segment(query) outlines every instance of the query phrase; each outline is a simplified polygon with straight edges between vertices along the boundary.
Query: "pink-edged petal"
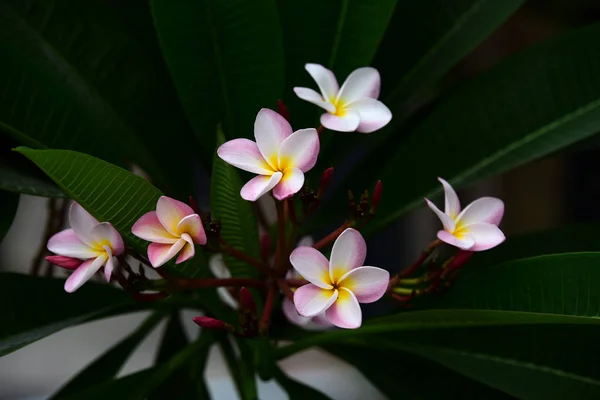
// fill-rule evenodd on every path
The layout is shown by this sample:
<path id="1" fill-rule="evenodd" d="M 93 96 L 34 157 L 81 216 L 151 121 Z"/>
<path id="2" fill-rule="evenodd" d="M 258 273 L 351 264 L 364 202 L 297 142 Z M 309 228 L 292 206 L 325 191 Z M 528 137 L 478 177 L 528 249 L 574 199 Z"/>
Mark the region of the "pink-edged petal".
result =
<path id="1" fill-rule="evenodd" d="M 260 175 L 252 179 L 245 184 L 242 188 L 240 192 L 241 197 L 245 200 L 251 201 L 255 201 L 275 187 L 281 180 L 284 175 L 280 172 L 276 172 L 270 176 Z"/>
<path id="2" fill-rule="evenodd" d="M 299 314 L 305 317 L 311 317 L 320 314 L 329 308 L 336 300 L 338 296 L 338 290 L 332 289 L 323 289 L 312 284 L 308 284 L 298 288 L 294 293 L 294 304 Z"/>
<path id="3" fill-rule="evenodd" d="M 223 259 L 223 254 L 216 254 L 209 259 L 209 268 L 216 279 L 222 279 L 231 278 L 231 275 Z"/>
<path id="4" fill-rule="evenodd" d="M 100 222 L 86 211 L 79 203 L 73 202 L 69 210 L 69 223 L 71 227 L 75 232 L 80 239 L 85 243 L 91 245 L 91 239 L 89 238 L 89 234 L 92 228 Z"/>
<path id="5" fill-rule="evenodd" d="M 475 240 L 468 234 L 458 237 L 446 231 L 442 230 L 437 233 L 438 239 L 448 244 L 459 248 L 465 250 L 471 250 L 475 243 Z"/>
<path id="6" fill-rule="evenodd" d="M 68 277 L 65 283 L 64 288 L 66 292 L 71 293 L 75 291 L 91 278 L 103 265 L 107 259 L 107 254 L 103 254 L 93 259 L 90 259 L 86 261 L 74 272 Z"/>
<path id="7" fill-rule="evenodd" d="M 336 115 L 332 114 L 325 114 L 321 115 L 320 120 L 321 124 L 326 128 L 334 131 L 345 132 L 351 132 L 355 131 L 358 127 L 360 123 L 360 116 L 357 112 L 351 111 L 347 111 L 341 116 Z"/>
<path id="8" fill-rule="evenodd" d="M 204 228 L 201 219 L 198 214 L 193 214 L 185 217 L 180 221 L 177 227 L 177 232 L 181 233 L 185 233 L 189 235 L 193 240 L 197 244 L 202 245 L 206 244 L 207 240 Z"/>
<path id="9" fill-rule="evenodd" d="M 111 277 L 114 269 L 114 261 L 111 249 L 107 246 L 104 246 L 107 255 L 107 259 L 105 264 L 104 267 L 104 274 L 106 281 L 106 282 L 110 282 Z"/>
<path id="10" fill-rule="evenodd" d="M 278 183 L 273 189 L 273 196 L 278 200 L 283 200 L 292 196 L 299 191 L 302 187 L 304 183 L 304 173 L 300 169 L 296 168 L 288 168 L 284 170 L 282 179 Z"/>
<path id="11" fill-rule="evenodd" d="M 449 216 L 444 213 L 433 203 L 429 200 L 425 199 L 426 202 L 429 207 L 438 217 L 442 223 L 444 227 L 445 230 L 449 232 L 454 232 L 456 225 L 453 219 Z"/>
<path id="12" fill-rule="evenodd" d="M 335 241 L 331 252 L 331 256 L 329 264 L 329 272 L 332 282 L 336 283 L 348 272 L 363 265 L 366 255 L 367 247 L 362 235 L 356 230 L 352 228 L 347 228 Z"/>
<path id="13" fill-rule="evenodd" d="M 258 112 L 254 125 L 254 134 L 258 148 L 263 157 L 269 164 L 272 169 L 277 169 L 277 157 L 279 149 L 285 139 L 292 135 L 292 129 L 290 124 L 284 117 L 272 110 L 263 108 Z"/>
<path id="14" fill-rule="evenodd" d="M 378 100 L 370 98 L 364 98 L 347 105 L 346 110 L 356 112 L 360 115 L 360 122 L 356 130 L 357 132 L 366 133 L 370 133 L 382 128 L 390 122 L 392 118 L 392 114 L 388 107 Z"/>
<path id="15" fill-rule="evenodd" d="M 294 167 L 299 169 L 303 172 L 306 172 L 313 168 L 317 160 L 320 148 L 319 136 L 315 128 L 311 128 L 298 130 L 282 142 L 278 155 L 278 165 L 280 170 Z"/>
<path id="16" fill-rule="evenodd" d="M 180 201 L 165 196 L 161 196 L 158 201 L 156 210 L 159 221 L 173 236 L 181 236 L 177 230 L 177 227 L 181 220 L 187 216 L 195 214 L 192 208 L 188 205 Z"/>
<path id="17" fill-rule="evenodd" d="M 359 303 L 371 303 L 380 299 L 385 293 L 388 287 L 390 275 L 388 271 L 380 268 L 368 266 L 363 266 L 354 269 L 345 274 L 337 284 L 353 292 Z"/>
<path id="18" fill-rule="evenodd" d="M 480 222 L 498 225 L 503 217 L 504 209 L 504 204 L 501 199 L 490 197 L 483 197 L 474 201 L 470 204 L 461 212 L 457 218 L 457 224 L 464 226 Z"/>
<path id="19" fill-rule="evenodd" d="M 329 101 L 324 99 L 323 96 L 312 89 L 300 87 L 295 87 L 293 89 L 297 96 L 301 99 L 312 103 L 322 108 L 331 113 L 335 112 L 335 106 Z"/>
<path id="20" fill-rule="evenodd" d="M 445 214 L 451 217 L 453 220 L 457 218 L 461 210 L 460 202 L 458 197 L 455 191 L 449 183 L 443 179 L 438 177 L 438 180 L 442 183 L 445 195 Z"/>
<path id="21" fill-rule="evenodd" d="M 338 100 L 345 104 L 346 104 L 365 98 L 372 98 L 376 99 L 379 95 L 380 87 L 380 75 L 378 71 L 371 67 L 363 67 L 352 72 L 345 81 L 340 90 L 338 96 Z"/>
<path id="22" fill-rule="evenodd" d="M 68 229 L 57 233 L 50 238 L 47 245 L 48 250 L 58 255 L 83 259 L 95 258 L 104 252 L 93 248 L 81 241 L 73 229 Z"/>
<path id="23" fill-rule="evenodd" d="M 340 288 L 337 300 L 327 309 L 326 314 L 327 319 L 334 325 L 341 328 L 351 329 L 355 329 L 361 326 L 362 320 L 362 312 L 358 301 L 354 294 L 351 291 L 344 288 Z"/>
<path id="24" fill-rule="evenodd" d="M 321 92 L 324 98 L 328 100 L 332 100 L 338 95 L 339 86 L 336 78 L 332 71 L 322 66 L 323 65 L 309 63 L 305 65 L 305 68 L 318 85 Z"/>
<path id="25" fill-rule="evenodd" d="M 256 143 L 248 139 L 235 139 L 222 144 L 217 150 L 217 155 L 223 160 L 229 164 L 246 171 L 257 174 L 264 175 L 270 175 L 273 171 L 272 167 L 266 161 L 260 151 Z"/>
<path id="26" fill-rule="evenodd" d="M 83 262 L 82 260 L 75 258 L 63 256 L 58 256 L 45 256 L 45 260 L 55 265 L 68 270 L 74 270 L 78 268 Z"/>
<path id="27" fill-rule="evenodd" d="M 282 309 L 283 313 L 288 320 L 292 323 L 299 326 L 303 326 L 308 324 L 311 320 L 311 318 L 301 316 L 296 309 L 293 302 L 290 299 L 286 298 L 283 300 Z"/>
<path id="28" fill-rule="evenodd" d="M 167 244 L 175 243 L 179 238 L 168 232 L 158 219 L 156 211 L 152 211 L 145 214 L 135 222 L 131 229 L 134 235 L 140 238 L 151 242 Z"/>
<path id="29" fill-rule="evenodd" d="M 470 237 L 474 239 L 475 243 L 469 250 L 472 251 L 482 251 L 490 249 L 500 244 L 505 240 L 505 236 L 501 230 L 496 225 L 488 223 L 475 223 L 462 228 L 467 232 Z"/>
<path id="30" fill-rule="evenodd" d="M 176 243 L 172 244 L 167 244 L 151 243 L 148 247 L 148 257 L 151 264 L 154 268 L 156 268 L 161 266 L 175 256 L 184 246 L 187 242 L 183 239 L 179 239 Z"/>
<path id="31" fill-rule="evenodd" d="M 194 245 L 187 242 L 183 247 L 176 260 L 176 264 L 179 264 L 184 262 L 192 258 L 195 254 L 195 250 Z"/>
<path id="32" fill-rule="evenodd" d="M 102 248 L 109 245 L 114 255 L 121 255 L 124 251 L 124 243 L 122 237 L 114 227 L 109 222 L 104 222 L 95 226 L 90 232 L 89 237 L 92 241 L 93 246 L 97 248 Z"/>
<path id="33" fill-rule="evenodd" d="M 318 250 L 311 247 L 298 247 L 290 254 L 290 262 L 296 271 L 300 275 L 313 284 L 323 289 L 333 289 L 329 275 L 329 262 L 325 256 L 320 252 Z"/>

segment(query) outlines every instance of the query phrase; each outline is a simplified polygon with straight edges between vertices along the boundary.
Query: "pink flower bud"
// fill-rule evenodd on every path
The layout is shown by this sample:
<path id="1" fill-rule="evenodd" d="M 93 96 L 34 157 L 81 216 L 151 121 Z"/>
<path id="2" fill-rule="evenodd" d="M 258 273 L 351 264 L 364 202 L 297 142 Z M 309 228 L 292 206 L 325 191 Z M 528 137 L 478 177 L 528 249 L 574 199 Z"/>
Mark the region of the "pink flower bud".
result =
<path id="1" fill-rule="evenodd" d="M 224 330 L 233 331 L 233 327 L 230 325 L 220 320 L 204 316 L 203 316 L 193 318 L 193 322 L 201 327 L 209 329 L 217 329 Z"/>
<path id="2" fill-rule="evenodd" d="M 257 314 L 256 304 L 250 291 L 247 288 L 243 287 L 240 290 L 240 303 L 242 311 L 253 315 Z"/>
<path id="3" fill-rule="evenodd" d="M 380 202 L 382 194 L 382 184 L 381 180 L 378 180 L 375 186 L 372 197 L 370 212 L 372 214 L 374 214 Z"/>
<path id="4" fill-rule="evenodd" d="M 47 256 L 46 259 L 49 262 L 55 265 L 63 268 L 69 270 L 74 270 L 78 268 L 84 261 L 74 258 L 65 256 L 55 255 L 53 256 Z"/>
<path id="5" fill-rule="evenodd" d="M 290 116 L 289 111 L 287 107 L 283 102 L 282 100 L 278 99 L 277 102 L 278 113 L 282 116 L 289 122 L 290 120 Z"/>

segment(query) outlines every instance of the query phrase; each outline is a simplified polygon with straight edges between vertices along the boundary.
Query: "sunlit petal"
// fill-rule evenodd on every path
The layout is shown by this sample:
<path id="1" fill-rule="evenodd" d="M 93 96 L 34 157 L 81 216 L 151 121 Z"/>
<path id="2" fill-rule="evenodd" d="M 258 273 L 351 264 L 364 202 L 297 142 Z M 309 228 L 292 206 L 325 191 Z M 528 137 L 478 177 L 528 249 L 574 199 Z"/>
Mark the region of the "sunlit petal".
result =
<path id="1" fill-rule="evenodd" d="M 470 237 L 474 239 L 475 243 L 469 250 L 472 251 L 482 251 L 490 249 L 500 244 L 505 240 L 505 236 L 501 230 L 496 225 L 488 223 L 474 223 L 463 228 L 468 233 Z"/>
<path id="2" fill-rule="evenodd" d="M 338 291 L 334 289 L 329 290 L 320 288 L 312 284 L 308 284 L 298 288 L 294 293 L 294 304 L 299 314 L 305 317 L 311 317 L 320 314 L 329 308 L 336 300 L 338 296 Z"/>
<path id="3" fill-rule="evenodd" d="M 279 150 L 278 159 L 279 170 L 284 170 L 293 167 L 300 169 L 302 172 L 306 172 L 313 168 L 317 160 L 320 148 L 319 136 L 315 128 L 302 129 L 295 132 L 283 141 Z"/>
<path id="4" fill-rule="evenodd" d="M 497 225 L 499 224 L 503 216 L 504 210 L 504 204 L 501 199 L 490 197 L 483 197 L 476 200 L 470 204 L 461 212 L 457 218 L 457 224 L 464 226 L 481 222 Z"/>
<path id="5" fill-rule="evenodd" d="M 278 200 L 283 200 L 294 195 L 296 193 L 301 189 L 304 183 L 304 173 L 300 169 L 296 168 L 288 168 L 284 170 L 282 179 L 278 183 L 273 189 L 273 196 Z"/>
<path id="6" fill-rule="evenodd" d="M 290 254 L 290 262 L 294 268 L 302 277 L 318 287 L 325 289 L 332 289 L 331 281 L 329 275 L 329 262 L 325 256 L 320 252 L 318 250 L 311 247 L 298 247 Z"/>
<path id="7" fill-rule="evenodd" d="M 437 233 L 437 238 L 446 243 L 464 250 L 469 250 L 475 245 L 475 241 L 469 234 L 462 235 L 458 237 L 444 230 L 442 230 Z"/>
<path id="8" fill-rule="evenodd" d="M 193 214 L 185 217 L 180 221 L 177 227 L 177 231 L 182 234 L 185 233 L 189 234 L 190 236 L 196 244 L 204 245 L 207 240 L 204 228 L 201 219 L 198 214 Z"/>
<path id="9" fill-rule="evenodd" d="M 380 299 L 385 293 L 388 287 L 390 275 L 388 271 L 380 268 L 367 266 L 363 266 L 354 269 L 345 274 L 338 283 L 338 285 L 352 291 L 356 297 L 359 303 L 371 303 Z"/>
<path id="10" fill-rule="evenodd" d="M 83 259 L 95 258 L 103 253 L 103 251 L 93 248 L 81 241 L 73 229 L 68 229 L 57 233 L 50 238 L 47 245 L 48 250 L 58 255 Z"/>
<path id="11" fill-rule="evenodd" d="M 351 132 L 355 131 L 358 127 L 360 123 L 360 116 L 357 112 L 353 111 L 347 111 L 341 116 L 330 114 L 329 113 L 321 115 L 320 120 L 321 124 L 326 128 L 334 131 L 345 132 Z"/>
<path id="12" fill-rule="evenodd" d="M 103 266 L 107 259 L 107 255 L 105 253 L 95 258 L 87 260 L 69 276 L 65 282 L 64 288 L 66 292 L 72 293 L 82 286 L 86 282 Z"/>
<path id="13" fill-rule="evenodd" d="M 311 63 L 305 65 L 305 68 L 315 81 L 319 87 L 320 90 L 324 98 L 328 100 L 333 100 L 337 95 L 339 88 L 338 83 L 333 72 L 319 64 L 309 64 Z"/>
<path id="14" fill-rule="evenodd" d="M 355 70 L 350 74 L 340 89 L 338 96 L 338 100 L 340 100 L 344 103 L 350 103 L 365 98 L 377 98 L 379 95 L 381 81 L 379 72 L 375 69 L 371 67 L 364 67 Z"/>
<path id="15" fill-rule="evenodd" d="M 346 110 L 356 112 L 360 115 L 360 122 L 356 130 L 357 132 L 366 133 L 370 133 L 380 129 L 388 124 L 392 118 L 392 114 L 388 107 L 378 100 L 370 98 L 363 98 L 352 103 L 346 106 Z"/>
<path id="16" fill-rule="evenodd" d="M 161 266 L 175 256 L 184 246 L 187 242 L 183 239 L 179 239 L 176 243 L 172 244 L 167 244 L 151 243 L 148 247 L 148 257 L 151 264 L 154 268 L 156 268 Z"/>
<path id="17" fill-rule="evenodd" d="M 341 328 L 351 329 L 355 329 L 361 326 L 362 320 L 362 312 L 359 304 L 355 296 L 351 291 L 344 288 L 340 288 L 337 300 L 327 309 L 326 314 L 327 319 L 334 325 Z"/>
<path id="18" fill-rule="evenodd" d="M 449 183 L 441 178 L 437 178 L 442 184 L 444 189 L 445 197 L 445 214 L 449 216 L 453 219 L 457 218 L 461 210 L 460 202 L 457 195 L 455 191 Z"/>
<path id="19" fill-rule="evenodd" d="M 180 238 L 169 233 L 166 229 L 160 222 L 155 211 L 152 211 L 145 214 L 137 220 L 131 229 L 133 234 L 138 237 L 145 240 L 157 243 L 170 244 L 174 243 Z"/>
<path id="20" fill-rule="evenodd" d="M 456 227 L 454 220 L 449 216 L 444 213 L 433 203 L 429 200 L 425 199 L 426 202 L 429 207 L 438 217 L 442 223 L 444 227 L 445 230 L 449 232 L 454 232 L 454 231 Z"/>
<path id="21" fill-rule="evenodd" d="M 91 229 L 89 237 L 95 248 L 101 248 L 104 246 L 110 246 L 111 249 L 114 255 L 121 255 L 124 251 L 124 244 L 123 240 L 121 236 L 118 232 L 110 223 L 106 222 L 102 222 Z"/>
<path id="22" fill-rule="evenodd" d="M 92 228 L 100 222 L 96 219 L 89 213 L 79 204 L 75 202 L 73 202 L 70 207 L 69 212 L 69 223 L 71 227 L 75 232 L 80 239 L 85 243 L 91 245 L 91 239 L 89 238 L 89 234 Z"/>
<path id="23" fill-rule="evenodd" d="M 178 225 L 183 218 L 189 215 L 195 214 L 192 208 L 188 205 L 180 201 L 162 195 L 158 200 L 156 210 L 159 221 L 172 235 L 179 236 L 177 229 Z"/>
<path id="24" fill-rule="evenodd" d="M 331 253 L 329 268 L 329 272 L 332 282 L 338 282 L 339 279 L 348 272 L 363 265 L 367 252 L 366 244 L 361 234 L 356 230 L 352 228 L 348 228 L 335 240 Z"/>
<path id="25" fill-rule="evenodd" d="M 251 201 L 255 201 L 275 187 L 279 183 L 282 178 L 283 174 L 280 172 L 276 172 L 270 176 L 260 175 L 252 179 L 245 184 L 242 188 L 240 192 L 241 197 L 246 200 Z"/>
<path id="26" fill-rule="evenodd" d="M 329 101 L 324 99 L 323 96 L 312 89 L 300 87 L 295 87 L 293 90 L 299 98 L 312 103 L 322 108 L 331 113 L 335 112 L 335 106 Z"/>
<path id="27" fill-rule="evenodd" d="M 259 149 L 256 143 L 248 139 L 235 139 L 222 144 L 217 150 L 217 155 L 223 160 L 229 164 L 246 171 L 257 174 L 264 175 L 269 175 L 273 173 L 273 169 L 264 158 Z"/>

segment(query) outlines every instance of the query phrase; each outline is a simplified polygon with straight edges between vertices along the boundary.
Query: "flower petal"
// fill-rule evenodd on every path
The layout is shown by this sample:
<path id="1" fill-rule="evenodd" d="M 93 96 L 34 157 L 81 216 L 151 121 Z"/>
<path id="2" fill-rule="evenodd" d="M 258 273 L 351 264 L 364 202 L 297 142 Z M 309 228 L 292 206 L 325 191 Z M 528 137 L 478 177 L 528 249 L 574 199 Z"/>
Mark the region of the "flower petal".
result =
<path id="1" fill-rule="evenodd" d="M 178 258 L 176 260 L 176 264 L 179 264 L 188 260 L 192 258 L 195 254 L 195 249 L 193 245 L 188 242 L 183 247 L 183 248 L 179 254 Z"/>
<path id="2" fill-rule="evenodd" d="M 332 289 L 331 281 L 329 275 L 329 262 L 325 256 L 320 252 L 318 250 L 311 247 L 298 247 L 290 254 L 290 262 L 294 268 L 302 277 L 318 287 L 325 289 Z"/>
<path id="3" fill-rule="evenodd" d="M 444 189 L 445 197 L 445 214 L 449 216 L 454 220 L 457 218 L 461 210 L 460 202 L 458 197 L 455 191 L 449 183 L 443 179 L 438 177 L 438 179 L 442 184 Z"/>
<path id="4" fill-rule="evenodd" d="M 346 111 L 343 116 L 339 116 L 329 113 L 321 115 L 320 120 L 321 124 L 326 128 L 334 131 L 345 132 L 351 132 L 355 131 L 358 127 L 360 123 L 360 116 L 357 112 L 353 111 Z"/>
<path id="5" fill-rule="evenodd" d="M 89 238 L 89 234 L 92 228 L 100 222 L 86 211 L 79 203 L 73 202 L 69 210 L 69 222 L 71 227 L 75 232 L 78 237 L 86 244 L 91 245 L 91 239 Z"/>
<path id="6" fill-rule="evenodd" d="M 229 292 L 228 288 L 224 287 L 220 287 L 218 288 L 217 289 L 217 293 L 221 300 L 232 308 L 232 309 L 236 310 L 239 308 L 239 304 L 235 297 Z"/>
<path id="7" fill-rule="evenodd" d="M 370 98 L 365 98 L 353 102 L 347 106 L 346 112 L 351 111 L 357 112 L 360 117 L 360 122 L 356 130 L 357 132 L 366 133 L 370 133 L 382 128 L 390 122 L 392 118 L 392 112 L 381 101 Z"/>
<path id="8" fill-rule="evenodd" d="M 105 275 L 106 282 L 110 282 L 111 276 L 114 269 L 114 260 L 112 254 L 112 252 L 108 248 L 107 255 L 107 260 L 104 266 L 104 277 Z"/>
<path id="9" fill-rule="evenodd" d="M 457 224 L 464 226 L 481 222 L 497 225 L 499 224 L 503 216 L 504 210 L 504 204 L 501 199 L 490 197 L 483 197 L 474 201 L 470 204 L 461 212 L 457 218 Z"/>
<path id="10" fill-rule="evenodd" d="M 167 244 L 151 243 L 148 247 L 148 257 L 151 264 L 154 268 L 160 267 L 172 258 L 183 248 L 186 243 L 185 239 L 179 239 L 176 243 L 172 244 Z"/>
<path id="11" fill-rule="evenodd" d="M 131 229 L 134 235 L 148 241 L 157 243 L 170 244 L 175 243 L 179 238 L 169 233 L 159 220 L 156 211 L 152 211 L 145 214 L 135 222 Z"/>
<path id="12" fill-rule="evenodd" d="M 272 169 L 277 169 L 278 151 L 285 139 L 292 135 L 292 129 L 290 124 L 284 117 L 272 110 L 263 108 L 258 112 L 254 125 L 254 134 L 258 148 L 263 157 L 269 164 Z"/>
<path id="13" fill-rule="evenodd" d="M 76 258 L 63 256 L 53 255 L 55 256 L 45 256 L 45 260 L 55 265 L 68 270 L 74 270 L 78 268 L 82 264 L 82 260 Z"/>
<path id="14" fill-rule="evenodd" d="M 313 168 L 316 163 L 320 149 L 319 136 L 315 128 L 311 128 L 298 130 L 284 140 L 279 149 L 278 158 L 278 164 L 279 170 L 284 170 L 293 167 L 300 169 L 302 172 L 306 172 Z"/>
<path id="15" fill-rule="evenodd" d="M 378 99 L 380 88 L 380 75 L 378 71 L 371 67 L 364 67 L 354 70 L 348 77 L 340 89 L 338 96 L 338 101 L 341 101 L 345 105 L 364 98 L 371 98 Z"/>
<path id="16" fill-rule="evenodd" d="M 260 175 L 252 179 L 245 184 L 242 188 L 240 192 L 241 197 L 245 200 L 251 201 L 255 201 L 275 187 L 279 183 L 282 178 L 283 174 L 280 172 L 276 172 L 270 176 Z"/>
<path id="17" fill-rule="evenodd" d="M 436 214 L 441 221 L 443 225 L 445 230 L 449 232 L 454 232 L 454 231 L 456 227 L 454 220 L 449 216 L 444 213 L 433 203 L 429 200 L 425 198 L 425 200 L 430 209 Z"/>
<path id="18" fill-rule="evenodd" d="M 311 320 L 314 325 L 318 327 L 314 330 L 320 329 L 318 330 L 328 329 L 334 326 L 327 318 L 325 313 L 323 313 L 312 317 L 312 320 Z"/>
<path id="19" fill-rule="evenodd" d="M 302 187 L 304 183 L 304 173 L 300 169 L 296 168 L 288 168 L 284 170 L 282 179 L 279 182 L 273 189 L 273 196 L 278 200 L 283 200 L 292 196 L 299 191 Z"/>
<path id="20" fill-rule="evenodd" d="M 95 248 L 102 248 L 105 246 L 109 246 L 115 256 L 123 253 L 125 249 L 123 239 L 116 229 L 108 222 L 102 222 L 94 227 L 90 232 L 89 238 L 92 240 L 92 243 Z"/>
<path id="21" fill-rule="evenodd" d="M 209 258 L 209 267 L 214 277 L 218 279 L 222 279 L 231 278 L 231 274 L 226 265 L 223 259 L 223 254 L 217 254 Z"/>
<path id="22" fill-rule="evenodd" d="M 58 255 L 83 259 L 88 259 L 97 257 L 104 252 L 93 248 L 81 241 L 73 229 L 67 229 L 53 235 L 49 240 L 47 246 L 48 250 Z"/>
<path id="23" fill-rule="evenodd" d="M 286 298 L 283 300 L 282 309 L 283 313 L 288 320 L 294 324 L 299 326 L 303 326 L 308 324 L 311 320 L 311 318 L 301 316 L 296 309 L 293 302 L 290 299 Z"/>
<path id="24" fill-rule="evenodd" d="M 202 245 L 206 244 L 207 240 L 206 236 L 200 216 L 197 214 L 193 214 L 185 217 L 180 221 L 177 227 L 177 232 L 181 233 L 185 233 L 189 235 L 193 240 L 197 244 Z"/>
<path id="25" fill-rule="evenodd" d="M 323 96 L 326 100 L 332 100 L 336 97 L 338 93 L 339 87 L 337 80 L 333 72 L 319 64 L 312 64 L 310 63 L 305 65 L 305 68 L 318 85 L 321 92 Z"/>
<path id="26" fill-rule="evenodd" d="M 354 269 L 345 274 L 337 284 L 353 292 L 359 303 L 371 303 L 380 299 L 385 293 L 388 287 L 390 275 L 388 271 L 377 267 L 363 266 Z"/>
<path id="27" fill-rule="evenodd" d="M 338 291 L 334 289 L 326 290 L 312 284 L 308 284 L 298 288 L 294 293 L 294 304 L 299 314 L 306 317 L 311 317 L 320 314 L 329 308 L 336 300 L 338 296 Z"/>
<path id="28" fill-rule="evenodd" d="M 217 150 L 217 155 L 223 160 L 229 164 L 248 172 L 264 175 L 269 175 L 273 172 L 272 168 L 263 157 L 256 143 L 248 139 L 235 139 L 222 144 Z"/>
<path id="29" fill-rule="evenodd" d="M 158 200 L 156 210 L 159 221 L 171 234 L 178 237 L 181 233 L 177 230 L 177 226 L 184 217 L 195 214 L 192 208 L 188 205 L 180 201 L 162 195 Z"/>
<path id="30" fill-rule="evenodd" d="M 471 250 L 475 243 L 475 240 L 469 235 L 462 235 L 460 238 L 444 230 L 439 230 L 436 236 L 442 241 L 446 243 L 464 250 Z"/>
<path id="31" fill-rule="evenodd" d="M 362 311 L 355 295 L 349 290 L 344 288 L 340 288 L 338 297 L 334 304 L 333 304 L 327 309 L 326 314 L 327 319 L 334 325 L 341 328 L 351 329 L 355 329 L 361 326 L 362 320 Z"/>
<path id="32" fill-rule="evenodd" d="M 107 254 L 103 254 L 93 259 L 90 259 L 86 261 L 74 272 L 68 277 L 65 283 L 64 288 L 66 292 L 71 293 L 75 291 L 91 278 L 102 266 L 106 262 L 107 258 Z"/>
<path id="33" fill-rule="evenodd" d="M 503 242 L 506 239 L 503 233 L 496 225 L 488 223 L 474 223 L 463 228 L 470 237 L 474 239 L 475 243 L 469 250 L 472 251 L 480 251 L 487 250 L 496 246 Z"/>
<path id="34" fill-rule="evenodd" d="M 335 106 L 330 102 L 322 97 L 322 95 L 311 89 L 308 88 L 298 87 L 293 88 L 293 89 L 297 96 L 301 99 L 312 103 L 322 108 L 331 113 L 335 112 Z"/>
<path id="35" fill-rule="evenodd" d="M 352 228 L 347 228 L 335 241 L 331 252 L 331 256 L 329 266 L 329 274 L 333 283 L 339 282 L 339 279 L 348 272 L 363 265 L 367 252 L 366 244 L 361 234 L 356 230 Z"/>

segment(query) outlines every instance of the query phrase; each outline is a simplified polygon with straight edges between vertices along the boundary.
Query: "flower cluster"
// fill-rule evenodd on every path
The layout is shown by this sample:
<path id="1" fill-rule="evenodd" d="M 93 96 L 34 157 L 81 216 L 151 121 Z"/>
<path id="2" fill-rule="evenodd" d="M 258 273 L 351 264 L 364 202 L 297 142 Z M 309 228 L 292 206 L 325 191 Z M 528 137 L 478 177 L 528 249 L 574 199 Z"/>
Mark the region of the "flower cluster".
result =
<path id="1" fill-rule="evenodd" d="M 280 103 L 281 114 L 269 109 L 259 110 L 254 125 L 254 140 L 236 139 L 224 143 L 216 151 L 219 158 L 233 166 L 256 175 L 241 188 L 240 197 L 253 202 L 270 193 L 275 201 L 277 220 L 276 251 L 271 255 L 269 226 L 260 226 L 264 241 L 262 259 L 257 259 L 230 245 L 220 234 L 220 223 L 211 220 L 210 214 L 201 212 L 191 198 L 191 205 L 162 195 L 157 201 L 156 209 L 142 214 L 130 229 L 133 235 L 150 243 L 145 256 L 125 249 L 122 237 L 110 223 L 99 221 L 74 202 L 69 211 L 70 228 L 51 236 L 47 248 L 56 255 L 46 257 L 48 261 L 73 272 L 66 281 L 65 290 L 72 293 L 103 268 L 105 279 L 109 282 L 113 276 L 123 288 L 139 299 L 154 300 L 164 298 L 174 291 L 216 286 L 222 300 L 239 313 L 241 332 L 229 324 L 206 316 L 194 318 L 195 323 L 207 328 L 224 329 L 242 337 L 250 337 L 267 332 L 275 299 L 282 295 L 282 311 L 289 321 L 306 329 L 357 328 L 362 324 L 361 303 L 372 303 L 386 295 L 402 302 L 448 285 L 474 252 L 490 249 L 506 240 L 499 226 L 505 208 L 501 200 L 489 197 L 476 200 L 462 210 L 456 193 L 449 183 L 440 178 L 445 194 L 444 213 L 426 198 L 427 204 L 440 219 L 443 226 L 434 241 L 414 264 L 391 277 L 386 269 L 365 265 L 367 245 L 359 231 L 374 215 L 381 198 L 382 184 L 378 181 L 370 201 L 367 191 L 356 205 L 353 196 L 349 196 L 350 208 L 356 210 L 339 228 L 315 243 L 309 237 L 301 239 L 296 247 L 295 229 L 299 224 L 294 196 L 307 186 L 304 175 L 316 166 L 320 148 L 319 138 L 326 128 L 333 131 L 371 133 L 386 126 L 392 118 L 390 110 L 379 100 L 380 76 L 374 68 L 365 67 L 352 72 L 340 88 L 333 72 L 320 65 L 307 63 L 306 69 L 316 82 L 320 93 L 308 88 L 293 88 L 297 96 L 324 109 L 320 127 L 293 130 L 287 119 L 287 109 Z M 208 263 L 215 278 L 183 279 L 169 276 L 161 267 L 170 262 L 181 264 L 196 255 L 196 245 L 213 254 Z M 333 175 L 333 168 L 324 171 L 317 193 L 310 188 L 300 196 L 304 218 L 311 217 Z M 240 260 L 257 269 L 258 279 L 232 277 L 225 261 L 224 255 Z M 145 277 L 142 268 L 139 274 L 133 272 L 125 256 L 131 256 L 156 269 L 163 279 L 154 281 Z M 458 248 L 458 252 L 440 264 L 431 255 L 442 242 Z M 252 287 L 265 295 L 263 314 L 259 318 L 253 295 L 246 287 Z M 428 272 L 416 278 L 410 277 L 426 263 Z M 332 245 L 329 260 L 319 249 Z M 159 293 L 141 293 L 149 289 Z"/>

